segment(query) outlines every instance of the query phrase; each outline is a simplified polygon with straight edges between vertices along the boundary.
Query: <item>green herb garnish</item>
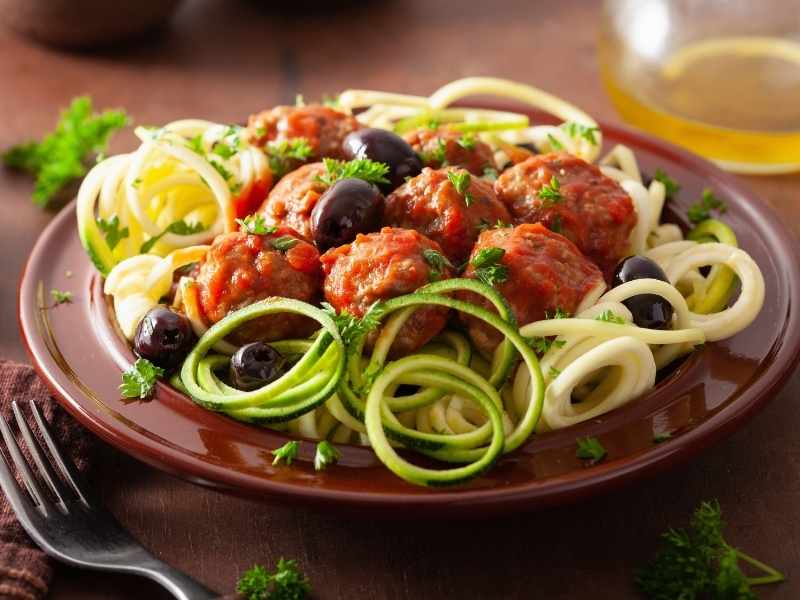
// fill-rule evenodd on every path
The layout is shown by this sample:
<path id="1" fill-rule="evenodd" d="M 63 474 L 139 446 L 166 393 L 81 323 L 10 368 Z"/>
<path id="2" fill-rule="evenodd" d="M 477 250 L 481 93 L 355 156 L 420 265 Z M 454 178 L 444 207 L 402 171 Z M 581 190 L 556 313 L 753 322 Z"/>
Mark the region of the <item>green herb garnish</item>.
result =
<path id="1" fill-rule="evenodd" d="M 485 167 L 483 171 L 483 177 L 491 181 L 496 181 L 499 175 L 497 169 L 490 167 Z"/>
<path id="2" fill-rule="evenodd" d="M 672 437 L 672 432 L 661 432 L 656 434 L 655 434 L 653 438 L 653 442 L 657 444 L 662 443 L 668 440 Z"/>
<path id="3" fill-rule="evenodd" d="M 538 197 L 543 200 L 542 205 L 545 207 L 550 206 L 563 200 L 563 198 L 560 192 L 560 181 L 554 176 L 552 176 L 549 184 L 546 184 L 541 187 L 538 192 Z"/>
<path id="4" fill-rule="evenodd" d="M 263 216 L 259 214 L 255 214 L 253 215 L 249 215 L 243 219 L 236 219 L 236 221 L 239 225 L 241 232 L 257 235 L 266 235 L 275 233 L 277 230 L 277 226 L 267 225 Z"/>
<path id="5" fill-rule="evenodd" d="M 566 311 L 562 310 L 561 306 L 557 306 L 551 317 L 549 311 L 545 311 L 545 319 L 562 319 L 570 317 L 570 313 Z"/>
<path id="6" fill-rule="evenodd" d="M 244 573 L 238 581 L 236 591 L 247 600 L 304 600 L 310 592 L 311 588 L 309 581 L 299 570 L 295 561 L 280 558 L 274 573 L 270 573 L 262 565 L 256 565 Z"/>
<path id="7" fill-rule="evenodd" d="M 670 177 L 666 172 L 659 168 L 655 172 L 653 179 L 660 182 L 664 185 L 666 197 L 674 197 L 679 191 L 681 187 L 678 182 Z"/>
<path id="8" fill-rule="evenodd" d="M 609 309 L 600 314 L 596 316 L 595 320 L 617 324 L 623 325 L 626 324 L 626 320 Z"/>
<path id="9" fill-rule="evenodd" d="M 274 458 L 272 464 L 277 465 L 280 461 L 284 461 L 289 466 L 297 456 L 299 448 L 299 441 L 290 441 L 280 447 L 270 452 L 274 455 Z"/>
<path id="10" fill-rule="evenodd" d="M 367 159 L 356 159 L 349 161 L 342 161 L 324 157 L 323 161 L 327 171 L 325 175 L 318 177 L 319 181 L 328 186 L 333 185 L 336 181 L 347 178 L 357 178 L 375 184 L 385 184 L 390 182 L 386 177 L 389 171 L 389 167 L 384 163 L 374 161 Z"/>
<path id="11" fill-rule="evenodd" d="M 475 269 L 475 276 L 486 285 L 493 286 L 497 283 L 503 283 L 507 281 L 509 276 L 509 271 L 508 267 L 500 263 L 505 253 L 504 249 L 496 247 L 490 247 L 479 250 L 470 262 Z"/>
<path id="12" fill-rule="evenodd" d="M 476 145 L 477 141 L 477 136 L 472 132 L 465 132 L 459 137 L 457 141 L 458 145 L 466 150 L 471 151 L 475 150 Z"/>
<path id="13" fill-rule="evenodd" d="M 133 365 L 122 374 L 122 384 L 118 387 L 123 398 L 136 398 L 145 399 L 151 395 L 157 380 L 165 375 L 165 371 L 161 368 L 156 366 L 146 359 L 138 358 Z"/>
<path id="14" fill-rule="evenodd" d="M 173 222 L 169 225 L 160 233 L 143 243 L 140 248 L 140 253 L 145 254 L 149 252 L 162 237 L 168 233 L 180 235 L 190 235 L 203 232 L 207 229 L 205 225 L 199 222 L 193 223 L 188 223 L 182 220 Z"/>
<path id="15" fill-rule="evenodd" d="M 463 196 L 466 206 L 470 206 L 474 200 L 468 190 L 471 183 L 471 174 L 467 171 L 456 171 L 452 170 L 447 172 L 447 176 L 450 182 L 455 188 L 457 193 Z"/>
<path id="16" fill-rule="evenodd" d="M 305 137 L 299 137 L 286 140 L 268 142 L 265 150 L 272 173 L 277 180 L 282 177 L 294 166 L 293 162 L 304 162 L 313 154 L 313 150 L 308 141 Z"/>
<path id="17" fill-rule="evenodd" d="M 437 138 L 436 143 L 437 145 L 436 149 L 429 152 L 420 152 L 419 154 L 421 161 L 425 164 L 439 164 L 443 167 L 447 164 L 446 153 L 447 146 L 445 140 L 442 138 Z"/>
<path id="18" fill-rule="evenodd" d="M 577 446 L 576 455 L 578 458 L 583 459 L 590 460 L 594 462 L 598 462 L 606 456 L 607 452 L 597 438 L 593 437 L 587 437 L 583 438 L 578 438 L 576 441 Z"/>
<path id="19" fill-rule="evenodd" d="M 315 470 L 319 471 L 323 470 L 328 466 L 337 462 L 341 455 L 339 451 L 325 439 L 317 444 L 314 461 Z"/>
<path id="20" fill-rule="evenodd" d="M 721 214 L 727 212 L 727 206 L 726 202 L 716 196 L 710 188 L 703 189 L 701 200 L 688 208 L 687 215 L 690 222 L 696 224 L 711 218 L 711 211 L 714 210 Z"/>
<path id="21" fill-rule="evenodd" d="M 537 336 L 529 339 L 529 344 L 536 353 L 541 356 L 545 354 L 554 346 L 558 348 L 562 347 L 566 344 L 566 340 L 560 340 Z"/>
<path id="22" fill-rule="evenodd" d="M 721 511 L 718 501 L 701 503 L 692 516 L 688 529 L 671 529 L 662 535 L 662 548 L 653 561 L 646 567 L 637 571 L 635 578 L 636 585 L 650 599 L 659 600 L 712 598 L 722 600 L 753 600 L 757 598 L 750 587 L 754 586 L 780 582 L 784 580 L 784 576 L 774 568 L 729 545 L 723 536 L 724 523 L 721 517 Z M 738 566 L 740 560 L 762 571 L 764 575 L 757 577 L 747 577 Z"/>
<path id="23" fill-rule="evenodd" d="M 73 296 L 72 292 L 68 291 L 64 291 L 52 288 L 50 292 L 54 302 L 54 306 L 72 302 Z"/>
<path id="24" fill-rule="evenodd" d="M 597 145 L 596 133 L 600 131 L 598 126 L 588 126 L 574 122 L 567 122 L 560 125 L 567 133 L 570 137 L 575 138 L 580 137 L 586 140 L 593 145 Z"/>
<path id="25" fill-rule="evenodd" d="M 551 134 L 548 133 L 547 138 L 551 148 L 554 150 L 562 150 L 564 147 L 562 143 L 556 138 Z"/>
<path id="26" fill-rule="evenodd" d="M 60 190 L 72 181 L 85 175 L 91 154 L 103 153 L 112 134 L 128 124 L 129 120 L 124 111 L 108 110 L 98 114 L 93 114 L 92 101 L 87 95 L 73 99 L 69 107 L 62 113 L 55 130 L 44 137 L 41 142 L 30 142 L 14 146 L 2 154 L 2 159 L 6 166 L 32 173 L 36 178 L 32 199 L 38 206 L 47 207 Z"/>
<path id="27" fill-rule="evenodd" d="M 361 319 L 345 311 L 338 313 L 334 307 L 325 301 L 321 303 L 322 309 L 332 317 L 338 329 L 344 343 L 348 346 L 354 341 L 359 338 L 366 335 L 380 326 L 381 319 L 385 311 L 383 304 L 377 300 L 368 309 Z"/>
<path id="28" fill-rule="evenodd" d="M 548 375 L 550 379 L 555 379 L 560 375 L 561 371 L 558 369 L 554 367 L 550 367 L 549 372 L 548 370 Z"/>
<path id="29" fill-rule="evenodd" d="M 285 252 L 292 248 L 298 243 L 297 239 L 289 235 L 285 235 L 271 240 L 271 245 L 276 249 L 281 252 Z"/>
<path id="30" fill-rule="evenodd" d="M 188 148 L 199 155 L 204 156 L 205 152 L 203 141 L 203 134 L 197 134 L 197 135 L 187 140 L 187 144 Z"/>
<path id="31" fill-rule="evenodd" d="M 433 282 L 439 280 L 445 272 L 445 268 L 453 268 L 452 263 L 441 253 L 433 249 L 425 249 L 423 252 L 423 256 L 430 267 L 429 276 L 429 280 Z"/>
<path id="32" fill-rule="evenodd" d="M 107 220 L 99 218 L 96 221 L 98 227 L 102 232 L 109 249 L 112 250 L 116 247 L 121 240 L 129 237 L 129 227 L 120 228 L 120 223 L 117 215 L 113 215 Z"/>

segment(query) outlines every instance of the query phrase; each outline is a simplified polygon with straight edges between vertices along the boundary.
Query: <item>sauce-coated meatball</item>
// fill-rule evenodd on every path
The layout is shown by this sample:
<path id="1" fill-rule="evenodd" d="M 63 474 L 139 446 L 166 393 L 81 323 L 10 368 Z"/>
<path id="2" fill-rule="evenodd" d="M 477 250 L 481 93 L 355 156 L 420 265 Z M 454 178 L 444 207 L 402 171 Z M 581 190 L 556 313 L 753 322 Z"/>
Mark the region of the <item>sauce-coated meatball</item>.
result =
<path id="1" fill-rule="evenodd" d="M 318 252 L 314 246 L 302 240 L 290 228 L 279 228 L 274 234 L 257 235 L 240 232 L 234 232 L 218 236 L 199 266 L 197 280 L 200 287 L 200 304 L 208 321 L 214 324 L 233 311 L 270 296 L 280 296 L 315 303 L 319 300 L 322 277 Z M 282 339 L 304 337 L 311 334 L 318 327 L 312 319 L 299 315 L 282 313 L 262 317 L 249 321 L 232 334 L 231 339 L 238 343 L 257 341 L 273 341 Z M 283 236 L 294 237 L 296 241 L 293 246 L 283 251 L 276 248 L 272 242 Z"/>
<path id="2" fill-rule="evenodd" d="M 597 167 L 567 153 L 551 153 L 530 158 L 506 170 L 495 182 L 495 189 L 500 200 L 505 203 L 517 223 L 531 223 L 540 222 L 550 229 L 562 234 L 569 239 L 610 278 L 614 267 L 629 251 L 629 237 L 637 219 L 631 199 L 618 183 L 602 174 Z"/>
<path id="3" fill-rule="evenodd" d="M 328 172 L 322 163 L 311 163 L 300 167 L 283 177 L 271 191 L 258 212 L 262 215 L 267 223 L 273 225 L 285 225 L 295 230 L 307 240 L 313 239 L 310 221 L 312 212 L 322 194 L 327 190 L 327 186 L 319 181 L 319 177 Z"/>
<path id="4" fill-rule="evenodd" d="M 492 149 L 487 144 L 481 141 L 473 133 L 462 133 L 446 126 L 435 129 L 423 128 L 412 131 L 404 136 L 406 140 L 422 159 L 424 166 L 439 168 L 446 166 L 460 167 L 466 169 L 475 175 L 481 176 L 486 168 L 496 168 Z"/>
<path id="5" fill-rule="evenodd" d="M 417 230 L 438 243 L 452 262 L 461 263 L 467 257 L 481 230 L 494 225 L 499 221 L 509 224 L 511 216 L 503 204 L 499 202 L 490 182 L 469 174 L 463 169 L 446 169 L 434 170 L 426 167 L 422 173 L 397 189 L 387 197 L 384 212 L 384 221 L 387 225 Z M 447 174 L 469 178 L 469 184 L 464 193 L 460 193 Z"/>
<path id="6" fill-rule="evenodd" d="M 326 299 L 338 312 L 345 311 L 361 318 L 374 303 L 413 292 L 437 277 L 434 268 L 425 256 L 425 250 L 441 252 L 439 245 L 415 231 L 385 227 L 380 232 L 358 235 L 354 242 L 328 251 L 321 258 L 325 274 L 324 291 Z M 392 356 L 399 356 L 417 350 L 442 330 L 446 323 L 448 311 L 445 307 L 429 306 L 416 310 L 401 329 L 392 347 Z M 449 267 L 445 267 L 437 278 L 448 278 L 453 274 Z"/>
<path id="7" fill-rule="evenodd" d="M 340 159 L 345 158 L 341 144 L 347 135 L 360 127 L 358 121 L 350 115 L 326 106 L 313 104 L 304 106 L 278 106 L 250 116 L 248 123 L 248 139 L 252 143 L 262 147 L 271 141 L 280 141 L 303 137 L 307 140 L 313 151 L 308 160 L 318 160 L 323 157 L 330 157 Z"/>
<path id="8" fill-rule="evenodd" d="M 499 248 L 505 251 L 499 263 L 507 268 L 507 277 L 504 282 L 495 283 L 495 288 L 506 298 L 520 326 L 545 318 L 546 311 L 553 314 L 558 308 L 572 315 L 588 293 L 604 285 L 602 273 L 595 265 L 584 257 L 573 243 L 564 237 L 552 232 L 540 224 L 524 224 L 516 227 L 490 229 L 481 234 L 473 250 L 464 277 L 477 278 L 476 269 L 472 261 L 481 250 L 489 248 Z M 484 353 L 489 354 L 501 340 L 501 333 L 475 317 L 461 316 L 467 325 L 469 334 L 474 344 Z M 487 300 L 471 292 L 461 292 L 460 297 L 494 310 Z"/>

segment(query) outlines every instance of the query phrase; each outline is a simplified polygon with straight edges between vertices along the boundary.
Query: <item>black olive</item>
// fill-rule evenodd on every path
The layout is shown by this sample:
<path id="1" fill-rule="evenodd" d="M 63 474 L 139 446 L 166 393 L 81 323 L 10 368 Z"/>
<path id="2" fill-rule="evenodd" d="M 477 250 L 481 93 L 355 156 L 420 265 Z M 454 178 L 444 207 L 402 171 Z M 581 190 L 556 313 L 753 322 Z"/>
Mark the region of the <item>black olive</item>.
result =
<path id="1" fill-rule="evenodd" d="M 333 247 L 342 245 L 353 241 L 358 233 L 366 233 L 379 230 L 381 224 L 384 205 L 384 198 L 376 186 L 360 179 L 346 178 L 335 182 L 319 199 L 311 214 L 311 228 L 315 243 L 321 252 Z"/>
<path id="2" fill-rule="evenodd" d="M 188 319 L 184 316 L 164 306 L 159 306 L 148 311 L 137 327 L 134 338 L 134 350 L 137 355 L 168 371 L 175 369 L 182 363 L 194 344 L 195 336 Z"/>
<path id="3" fill-rule="evenodd" d="M 537 147 L 534 144 L 530 143 L 520 143 L 522 144 L 517 144 L 518 147 L 528 150 L 534 154 L 539 154 Z"/>
<path id="4" fill-rule="evenodd" d="M 671 322 L 674 310 L 672 306 L 667 300 L 656 294 L 640 294 L 627 299 L 623 303 L 631 312 L 635 324 L 643 328 L 656 329 L 662 329 L 668 326 Z M 614 287 L 633 280 L 647 278 L 668 282 L 666 275 L 659 265 L 650 259 L 642 256 L 630 256 L 619 263 L 614 271 L 613 282 Z"/>
<path id="5" fill-rule="evenodd" d="M 412 148 L 403 138 L 392 132 L 386 130 L 374 128 L 363 128 L 350 133 L 343 142 L 343 150 L 348 159 L 368 159 L 386 164 L 390 168 L 387 177 L 391 183 L 379 185 L 383 193 L 387 193 L 403 184 L 408 177 L 414 177 L 420 173 L 423 165 L 419 157 Z"/>
<path id="6" fill-rule="evenodd" d="M 241 390 L 247 391 L 256 389 L 276 380 L 286 372 L 286 360 L 277 350 L 262 342 L 253 342 L 240 347 L 232 357 L 230 363 L 230 380 L 233 386 Z"/>

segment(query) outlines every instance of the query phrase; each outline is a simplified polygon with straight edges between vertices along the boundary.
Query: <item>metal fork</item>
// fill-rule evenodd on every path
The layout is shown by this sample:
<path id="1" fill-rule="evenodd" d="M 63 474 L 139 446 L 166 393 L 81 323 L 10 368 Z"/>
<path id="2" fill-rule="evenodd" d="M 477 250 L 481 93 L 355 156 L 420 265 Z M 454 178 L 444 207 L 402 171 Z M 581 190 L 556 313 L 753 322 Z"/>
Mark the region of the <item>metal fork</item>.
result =
<path id="1" fill-rule="evenodd" d="M 77 567 L 106 571 L 130 573 L 147 577 L 159 583 L 180 600 L 203 600 L 220 597 L 196 581 L 154 557 L 127 532 L 110 513 L 96 502 L 85 486 L 79 485 L 80 478 L 74 466 L 62 456 L 36 404 L 30 403 L 32 413 L 52 460 L 46 458 L 43 449 L 33 434 L 18 404 L 14 400 L 12 409 L 19 429 L 32 457 L 36 469 L 52 495 L 46 494 L 23 456 L 7 422 L 0 416 L 0 433 L 27 492 L 20 488 L 6 460 L 0 451 L 0 485 L 21 524 L 37 545 L 55 559 Z"/>

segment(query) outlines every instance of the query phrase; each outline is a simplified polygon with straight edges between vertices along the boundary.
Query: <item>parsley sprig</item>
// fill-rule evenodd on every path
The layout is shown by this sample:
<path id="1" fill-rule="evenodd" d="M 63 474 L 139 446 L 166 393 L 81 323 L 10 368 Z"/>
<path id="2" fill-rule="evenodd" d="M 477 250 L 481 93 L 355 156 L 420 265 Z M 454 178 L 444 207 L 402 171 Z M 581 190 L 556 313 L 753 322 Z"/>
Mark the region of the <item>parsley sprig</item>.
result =
<path id="1" fill-rule="evenodd" d="M 500 262 L 505 254 L 505 250 L 497 247 L 488 247 L 480 249 L 471 260 L 471 264 L 475 269 L 475 276 L 482 282 L 489 286 L 493 286 L 497 283 L 503 283 L 507 281 L 509 277 L 509 268 Z"/>
<path id="2" fill-rule="evenodd" d="M 142 244 L 140 248 L 140 253 L 145 254 L 149 252 L 162 237 L 168 233 L 180 235 L 191 235 L 205 231 L 207 228 L 204 224 L 199 222 L 193 223 L 188 223 L 182 220 L 178 220 L 168 225 L 165 229 Z"/>
<path id="3" fill-rule="evenodd" d="M 671 529 L 662 535 L 662 549 L 649 565 L 637 572 L 635 581 L 640 590 L 650 599 L 657 600 L 708 598 L 738 600 L 748 600 L 757 598 L 750 587 L 784 581 L 783 575 L 772 567 L 729 545 L 723 536 L 724 525 L 719 502 L 702 502 L 692 516 L 688 529 Z M 747 577 L 738 566 L 741 560 L 762 571 L 765 575 L 758 577 Z"/>
<path id="4" fill-rule="evenodd" d="M 463 196 L 465 204 L 469 207 L 473 203 L 474 199 L 468 190 L 471 183 L 471 176 L 469 172 L 465 170 L 459 171 L 452 170 L 447 172 L 448 179 L 459 195 Z"/>
<path id="5" fill-rule="evenodd" d="M 385 184 L 390 183 L 386 176 L 389 174 L 389 168 L 387 164 L 366 159 L 356 159 L 349 161 L 342 161 L 330 158 L 324 158 L 323 160 L 327 173 L 318 177 L 318 180 L 325 185 L 330 186 L 340 179 L 351 178 L 361 179 L 370 183 L 377 184 Z"/>
<path id="6" fill-rule="evenodd" d="M 121 240 L 128 238 L 130 234 L 128 227 L 120 228 L 120 222 L 117 215 L 113 215 L 108 219 L 98 218 L 96 221 L 98 227 L 102 232 L 109 249 L 112 250 L 116 247 Z"/>
<path id="7" fill-rule="evenodd" d="M 653 177 L 653 179 L 660 182 L 664 185 L 666 197 L 670 198 L 676 196 L 681 188 L 680 184 L 669 176 L 666 172 L 659 168 L 657 168 Z"/>
<path id="8" fill-rule="evenodd" d="M 376 301 L 368 309 L 361 319 L 345 311 L 338 313 L 332 305 L 326 302 L 321 303 L 323 310 L 331 316 L 335 323 L 345 345 L 349 345 L 379 327 L 383 316 L 386 312 L 382 302 Z"/>
<path id="9" fill-rule="evenodd" d="M 626 320 L 622 316 L 618 315 L 611 310 L 607 309 L 602 313 L 596 316 L 595 320 L 616 324 L 622 325 L 626 324 Z"/>
<path id="10" fill-rule="evenodd" d="M 538 191 L 538 197 L 543 200 L 542 205 L 545 207 L 551 206 L 563 200 L 560 190 L 560 183 L 556 176 L 552 176 L 549 184 L 544 184 Z"/>
<path id="11" fill-rule="evenodd" d="M 252 215 L 249 215 L 243 219 L 236 219 L 236 221 L 239 225 L 241 232 L 258 235 L 266 235 L 275 233 L 277 230 L 277 226 L 271 225 L 267 225 L 263 216 L 259 214 Z"/>
<path id="12" fill-rule="evenodd" d="M 295 246 L 298 242 L 297 239 L 289 235 L 283 235 L 272 240 L 271 245 L 280 252 L 284 253 Z"/>
<path id="13" fill-rule="evenodd" d="M 434 282 L 440 280 L 448 268 L 453 269 L 454 267 L 447 257 L 445 257 L 442 253 L 432 249 L 425 249 L 423 252 L 423 256 L 430 267 L 429 276 L 429 281 Z"/>
<path id="14" fill-rule="evenodd" d="M 326 439 L 317 444 L 315 453 L 314 466 L 316 471 L 320 471 L 335 463 L 339 460 L 341 453 L 331 444 Z"/>
<path id="15" fill-rule="evenodd" d="M 121 395 L 125 398 L 135 398 L 146 399 L 152 394 L 156 381 L 164 376 L 165 370 L 153 364 L 148 359 L 138 358 L 133 365 L 126 370 L 122 376 L 122 383 L 119 387 Z"/>
<path id="16" fill-rule="evenodd" d="M 296 162 L 304 162 L 313 154 L 313 150 L 308 141 L 304 136 L 287 140 L 273 141 L 268 143 L 265 150 L 267 155 L 270 169 L 277 180 L 282 177 L 295 166 Z"/>
<path id="17" fill-rule="evenodd" d="M 607 454 L 606 450 L 596 437 L 586 437 L 584 438 L 578 438 L 576 441 L 577 448 L 576 453 L 577 458 L 588 460 L 596 463 L 602 460 Z"/>
<path id="18" fill-rule="evenodd" d="M 299 441 L 289 441 L 281 447 L 271 451 L 274 457 L 272 464 L 276 466 L 279 462 L 284 461 L 286 465 L 291 465 L 292 461 L 296 458 L 299 448 Z"/>
<path id="19" fill-rule="evenodd" d="M 687 216 L 690 222 L 696 224 L 711 218 L 711 211 L 714 210 L 721 214 L 727 212 L 727 205 L 725 201 L 714 195 L 713 191 L 709 188 L 704 188 L 700 201 L 690 206 L 687 212 Z"/>
<path id="20" fill-rule="evenodd" d="M 50 292 L 54 302 L 54 306 L 56 306 L 67 303 L 72 303 L 73 297 L 72 292 L 68 291 L 64 291 L 52 288 Z"/>
<path id="21" fill-rule="evenodd" d="M 561 126 L 568 135 L 574 139 L 579 137 L 584 139 L 593 145 L 597 145 L 598 143 L 596 135 L 600 130 L 598 126 L 589 126 L 570 121 L 562 124 Z"/>
<path id="22" fill-rule="evenodd" d="M 94 113 L 91 99 L 87 96 L 74 98 L 69 107 L 62 113 L 55 130 L 44 137 L 41 142 L 29 142 L 14 146 L 2 153 L 2 160 L 8 167 L 32 173 L 36 178 L 32 199 L 38 206 L 47 207 L 60 191 L 73 180 L 84 176 L 87 172 L 89 159 L 92 154 L 99 155 L 103 153 L 112 134 L 127 125 L 129 121 L 124 111 L 107 110 L 99 114 Z"/>
<path id="23" fill-rule="evenodd" d="M 477 141 L 477 135 L 473 132 L 465 132 L 457 139 L 457 144 L 466 150 L 471 151 L 475 150 Z"/>
<path id="24" fill-rule="evenodd" d="M 301 600 L 306 599 L 311 590 L 310 582 L 299 570 L 295 561 L 280 558 L 274 572 L 269 572 L 262 565 L 255 565 L 244 573 L 238 581 L 236 591 L 247 600 Z"/>

